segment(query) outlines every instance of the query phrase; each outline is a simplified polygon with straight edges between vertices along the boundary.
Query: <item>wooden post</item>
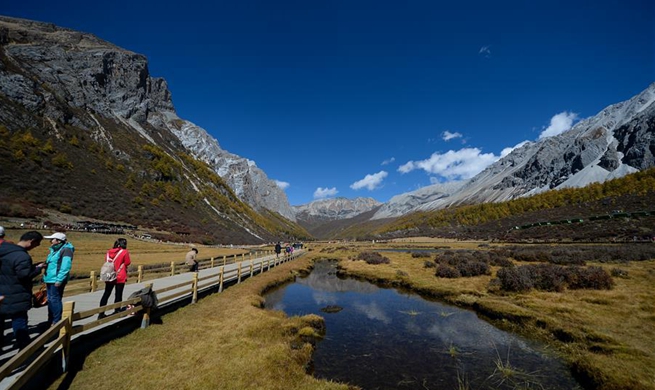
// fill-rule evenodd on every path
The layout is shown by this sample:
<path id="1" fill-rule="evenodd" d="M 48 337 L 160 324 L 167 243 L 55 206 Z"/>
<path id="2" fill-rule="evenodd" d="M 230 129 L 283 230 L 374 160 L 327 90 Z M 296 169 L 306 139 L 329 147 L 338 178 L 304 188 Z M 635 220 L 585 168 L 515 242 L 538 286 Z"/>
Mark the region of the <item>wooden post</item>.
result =
<path id="1" fill-rule="evenodd" d="M 224 275 L 224 267 L 221 267 L 219 274 L 219 290 L 217 291 L 221 292 L 223 291 Z"/>
<path id="2" fill-rule="evenodd" d="M 75 301 L 70 301 L 63 304 L 62 319 L 66 321 L 65 325 L 66 326 L 60 329 L 60 336 L 64 336 L 64 341 L 62 347 L 62 367 L 63 373 L 67 371 L 70 354 L 70 349 L 72 330 L 72 319 L 74 311 Z"/>
<path id="3" fill-rule="evenodd" d="M 253 264 L 254 260 L 252 258 L 250 261 L 250 274 L 249 274 L 252 278 L 254 270 L 254 266 Z"/>
<path id="4" fill-rule="evenodd" d="M 171 263 L 171 276 L 174 276 L 175 274 L 175 263 L 173 260 Z"/>
<path id="5" fill-rule="evenodd" d="M 223 255 L 223 266 L 227 265 L 226 264 L 226 255 Z"/>
<path id="6" fill-rule="evenodd" d="M 241 270 L 242 262 L 239 262 L 238 265 L 238 279 L 237 283 L 240 283 L 241 279 Z"/>
<path id="7" fill-rule="evenodd" d="M 148 327 L 150 322 L 151 308 L 150 309 L 149 307 L 144 309 L 143 314 L 141 328 L 144 329 Z M 146 285 L 146 288 L 150 288 L 152 291 L 153 285 L 152 283 L 151 283 Z"/>
<path id="8" fill-rule="evenodd" d="M 242 253 L 241 256 L 241 261 L 245 261 L 245 253 Z"/>
<path id="9" fill-rule="evenodd" d="M 198 294 L 198 272 L 194 272 L 192 286 L 193 293 L 192 296 L 192 303 L 196 303 L 197 302 Z"/>
<path id="10" fill-rule="evenodd" d="M 96 291 L 97 287 L 97 283 L 95 273 L 95 271 L 90 271 L 90 291 L 92 292 Z"/>
<path id="11" fill-rule="evenodd" d="M 211 257 L 211 266 L 209 267 L 214 268 L 215 264 L 214 263 L 214 257 Z"/>
<path id="12" fill-rule="evenodd" d="M 138 268 L 137 283 L 141 283 L 143 279 L 143 266 L 141 265 L 139 265 Z"/>

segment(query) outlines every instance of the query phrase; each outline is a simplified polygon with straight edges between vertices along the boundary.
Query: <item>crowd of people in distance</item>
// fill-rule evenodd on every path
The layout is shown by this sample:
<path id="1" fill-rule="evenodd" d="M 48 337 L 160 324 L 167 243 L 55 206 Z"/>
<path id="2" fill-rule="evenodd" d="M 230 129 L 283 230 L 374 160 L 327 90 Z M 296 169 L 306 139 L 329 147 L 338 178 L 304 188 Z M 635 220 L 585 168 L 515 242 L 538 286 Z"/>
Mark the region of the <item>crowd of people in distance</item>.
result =
<path id="1" fill-rule="evenodd" d="M 278 241 L 275 246 L 274 250 L 276 254 L 276 257 L 279 258 L 279 257 L 283 250 L 284 250 L 284 256 L 288 256 L 292 255 L 295 250 L 304 248 L 302 243 L 292 243 L 294 244 L 287 243 L 283 244 L 279 241 Z"/>

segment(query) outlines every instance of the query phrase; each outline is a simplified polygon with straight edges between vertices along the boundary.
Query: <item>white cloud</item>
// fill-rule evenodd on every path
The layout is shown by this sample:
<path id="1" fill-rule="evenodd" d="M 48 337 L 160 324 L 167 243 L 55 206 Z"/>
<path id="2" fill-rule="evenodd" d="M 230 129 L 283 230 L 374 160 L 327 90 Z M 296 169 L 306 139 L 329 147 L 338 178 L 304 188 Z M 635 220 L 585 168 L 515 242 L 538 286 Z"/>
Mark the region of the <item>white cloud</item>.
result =
<path id="1" fill-rule="evenodd" d="M 278 180 L 274 180 L 277 186 L 283 190 L 284 190 L 290 186 L 290 183 Z"/>
<path id="2" fill-rule="evenodd" d="M 445 153 L 434 153 L 427 159 L 419 161 L 410 161 L 398 168 L 398 172 L 407 173 L 416 169 L 422 169 L 429 174 L 437 175 L 450 180 L 468 179 L 474 176 L 488 166 L 500 158 L 492 153 L 481 153 L 481 150 L 477 148 L 464 148 L 457 151 L 451 150 Z"/>
<path id="3" fill-rule="evenodd" d="M 539 140 L 540 139 L 557 135 L 563 133 L 571 128 L 573 123 L 578 117 L 577 113 L 574 113 L 565 111 L 560 113 L 553 116 L 550 121 L 550 125 L 544 130 L 543 130 L 539 136 Z"/>
<path id="4" fill-rule="evenodd" d="M 329 188 L 323 188 L 319 187 L 315 190 L 314 195 L 314 199 L 319 199 L 328 197 L 336 195 L 338 192 L 336 188 L 337 187 Z"/>
<path id="5" fill-rule="evenodd" d="M 484 57 L 488 58 L 492 55 L 491 54 L 490 46 L 484 46 L 479 49 L 479 54 L 484 56 Z"/>
<path id="6" fill-rule="evenodd" d="M 389 175 L 386 171 L 381 171 L 374 174 L 369 174 L 365 176 L 365 178 L 358 181 L 349 186 L 354 190 L 358 190 L 362 188 L 366 188 L 369 190 L 373 190 L 379 187 L 384 179 Z"/>
<path id="7" fill-rule="evenodd" d="M 442 139 L 445 141 L 449 141 L 449 140 L 462 137 L 462 134 L 458 132 L 454 132 L 454 133 L 447 130 L 442 133 Z"/>
<path id="8" fill-rule="evenodd" d="M 387 165 L 394 162 L 395 161 L 395 157 L 391 157 L 390 159 L 385 160 L 380 164 L 383 165 Z"/>
<path id="9" fill-rule="evenodd" d="M 508 147 L 503 149 L 501 152 L 500 156 L 501 158 L 506 156 L 512 152 L 513 150 L 517 149 L 526 144 L 530 142 L 530 141 L 525 140 L 527 141 L 523 141 L 512 147 Z"/>

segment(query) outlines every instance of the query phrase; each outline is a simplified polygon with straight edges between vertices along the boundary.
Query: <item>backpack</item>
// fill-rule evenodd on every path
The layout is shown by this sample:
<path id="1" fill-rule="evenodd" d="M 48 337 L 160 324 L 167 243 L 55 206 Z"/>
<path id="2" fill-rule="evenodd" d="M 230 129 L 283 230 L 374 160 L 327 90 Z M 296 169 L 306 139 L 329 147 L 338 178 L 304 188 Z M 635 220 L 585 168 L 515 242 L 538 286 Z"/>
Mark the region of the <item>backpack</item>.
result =
<path id="1" fill-rule="evenodd" d="M 122 263 L 118 271 L 115 270 L 114 265 L 114 260 L 122 253 L 122 248 L 116 255 L 113 259 L 109 257 L 109 254 L 107 254 L 105 262 L 101 268 L 100 273 L 100 280 L 104 282 L 114 282 L 117 278 L 117 273 L 122 269 L 123 265 Z"/>

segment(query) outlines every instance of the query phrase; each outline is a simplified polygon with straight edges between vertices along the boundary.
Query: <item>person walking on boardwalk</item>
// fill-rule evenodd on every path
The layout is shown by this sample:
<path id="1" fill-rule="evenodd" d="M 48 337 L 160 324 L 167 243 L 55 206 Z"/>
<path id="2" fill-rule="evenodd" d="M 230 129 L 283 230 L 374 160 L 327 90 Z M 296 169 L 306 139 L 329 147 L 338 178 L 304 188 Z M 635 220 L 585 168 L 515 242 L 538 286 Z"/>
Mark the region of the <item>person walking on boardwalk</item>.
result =
<path id="1" fill-rule="evenodd" d="M 63 293 L 69 278 L 75 248 L 67 239 L 65 233 L 57 232 L 43 238 L 51 240 L 51 247 L 46 262 L 46 270 L 42 280 L 46 283 L 48 302 L 48 323 L 54 324 L 61 320 L 63 307 L 62 304 Z"/>
<path id="2" fill-rule="evenodd" d="M 198 264 L 197 257 L 198 249 L 194 248 L 193 248 L 186 254 L 185 258 L 185 262 L 189 267 L 190 272 L 198 272 L 199 265 Z"/>
<path id="3" fill-rule="evenodd" d="M 127 240 L 124 238 L 118 238 L 115 242 L 112 248 L 107 251 L 106 260 L 112 262 L 115 270 L 116 270 L 116 279 L 113 281 L 109 281 L 105 282 L 105 289 L 102 297 L 100 301 L 100 307 L 107 305 L 108 301 L 113 289 L 115 288 L 115 296 L 114 303 L 122 302 L 124 288 L 127 280 L 128 274 L 127 270 L 131 263 L 129 252 L 127 249 Z M 106 317 L 105 313 L 101 312 L 97 319 L 101 319 Z M 115 312 L 121 311 L 121 309 L 116 309 Z"/>
<path id="4" fill-rule="evenodd" d="M 281 242 L 278 241 L 276 245 L 275 244 L 275 249 L 274 249 L 276 254 L 276 258 L 279 258 L 281 251 L 282 251 Z"/>
<path id="5" fill-rule="evenodd" d="M 24 349 L 30 342 L 28 327 L 28 311 L 32 306 L 32 279 L 41 273 L 44 263 L 40 263 L 34 266 L 28 251 L 39 246 L 43 238 L 40 232 L 30 231 L 22 235 L 18 243 L 14 244 L 5 241 L 0 244 L 0 296 L 4 297 L 0 306 L 0 323 L 4 324 L 4 318 L 10 318 L 14 335 L 18 349 Z"/>

